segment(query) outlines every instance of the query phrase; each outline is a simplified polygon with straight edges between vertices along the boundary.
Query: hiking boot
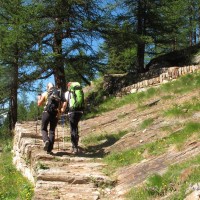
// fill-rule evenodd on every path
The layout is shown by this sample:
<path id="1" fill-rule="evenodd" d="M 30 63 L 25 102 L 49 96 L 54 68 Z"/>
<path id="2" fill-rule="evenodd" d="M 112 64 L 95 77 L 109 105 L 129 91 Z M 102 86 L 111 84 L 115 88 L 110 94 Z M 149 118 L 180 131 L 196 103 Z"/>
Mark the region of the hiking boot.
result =
<path id="1" fill-rule="evenodd" d="M 74 151 L 75 154 L 78 153 L 78 147 L 76 147 L 75 146 Z"/>
<path id="2" fill-rule="evenodd" d="M 53 155 L 55 154 L 51 151 L 47 151 L 47 154 L 52 155 Z"/>
<path id="3" fill-rule="evenodd" d="M 77 154 L 78 152 L 78 147 L 72 147 L 71 151 L 73 154 Z"/>
<path id="4" fill-rule="evenodd" d="M 48 150 L 49 144 L 50 144 L 48 140 L 46 141 L 45 141 L 43 149 L 46 151 Z"/>

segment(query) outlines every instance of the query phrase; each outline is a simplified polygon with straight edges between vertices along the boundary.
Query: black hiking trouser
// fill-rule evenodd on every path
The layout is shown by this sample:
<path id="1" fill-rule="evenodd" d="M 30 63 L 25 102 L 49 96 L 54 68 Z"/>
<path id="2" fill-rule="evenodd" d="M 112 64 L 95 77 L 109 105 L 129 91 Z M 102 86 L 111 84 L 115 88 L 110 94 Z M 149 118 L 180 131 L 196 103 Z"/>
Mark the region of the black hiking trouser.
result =
<path id="1" fill-rule="evenodd" d="M 72 147 L 76 147 L 76 148 L 78 147 L 79 137 L 78 124 L 81 118 L 83 113 L 78 111 L 76 112 L 72 112 L 68 113 L 69 119 L 70 131 L 71 135 L 71 139 Z"/>
<path id="2" fill-rule="evenodd" d="M 55 131 L 58 121 L 57 114 L 50 114 L 46 111 L 45 110 L 42 114 L 42 121 L 41 130 L 43 142 L 47 141 L 47 140 L 49 141 L 49 145 L 47 151 L 47 152 L 51 152 L 53 148 L 55 139 Z M 49 124 L 50 125 L 49 128 L 49 132 L 48 129 L 47 130 Z"/>

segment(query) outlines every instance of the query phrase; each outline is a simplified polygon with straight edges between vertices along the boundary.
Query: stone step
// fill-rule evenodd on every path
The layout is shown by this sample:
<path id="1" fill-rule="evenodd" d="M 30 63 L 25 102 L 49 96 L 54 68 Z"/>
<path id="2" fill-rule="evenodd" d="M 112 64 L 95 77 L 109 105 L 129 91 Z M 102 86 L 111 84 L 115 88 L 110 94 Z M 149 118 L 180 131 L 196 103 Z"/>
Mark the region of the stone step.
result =
<path id="1" fill-rule="evenodd" d="M 52 200 L 56 199 L 69 200 L 73 199 L 73 200 L 77 199 L 84 200 L 95 200 L 99 198 L 100 193 L 94 185 L 95 184 L 85 184 L 79 185 L 75 184 L 73 185 L 69 185 L 65 183 L 61 182 L 42 181 L 38 181 L 35 190 L 35 195 L 33 199 L 36 200 L 45 199 Z"/>
<path id="2" fill-rule="evenodd" d="M 96 200 L 100 198 L 102 194 L 102 190 L 101 186 L 110 184 L 111 180 L 103 174 L 102 170 L 105 166 L 101 158 L 95 158 L 82 148 L 80 148 L 80 152 L 76 155 L 71 154 L 71 142 L 67 142 L 63 141 L 63 133 L 60 128 L 56 132 L 56 138 L 54 145 L 53 154 L 47 154 L 47 152 L 43 150 L 43 144 L 39 124 L 36 129 L 36 123 L 30 123 L 24 124 L 16 124 L 16 132 L 14 140 L 14 158 L 13 160 L 17 167 L 27 178 L 33 182 L 34 186 L 34 195 L 33 200 L 57 200 L 55 199 L 64 200 Z M 81 142 L 79 146 L 82 146 Z"/>
<path id="3" fill-rule="evenodd" d="M 53 161 L 55 164 L 55 159 L 57 163 L 58 162 L 62 161 L 66 163 L 93 163 L 98 162 L 99 164 L 97 165 L 101 165 L 104 166 L 104 164 L 99 162 L 102 160 L 100 158 L 95 160 L 94 162 L 94 159 L 87 157 L 82 157 L 82 156 L 78 154 L 79 155 L 74 155 L 67 152 L 58 152 L 54 151 L 54 155 L 47 154 L 45 151 L 38 150 L 38 151 L 37 155 L 36 153 L 33 154 L 36 154 L 34 158 L 37 160 L 42 161 Z M 61 155 L 63 156 L 60 156 Z"/>
<path id="4" fill-rule="evenodd" d="M 49 169 L 51 170 L 42 170 L 38 171 L 37 176 L 37 180 L 50 181 L 59 181 L 66 182 L 69 184 L 84 184 L 89 183 L 93 181 L 104 182 L 108 181 L 108 179 L 104 175 L 97 172 L 93 172 L 92 169 L 89 173 L 89 171 L 80 170 L 80 171 L 67 170 L 69 171 L 59 170 L 53 170 Z"/>
<path id="5" fill-rule="evenodd" d="M 38 165 L 42 163 L 43 165 L 48 166 L 48 167 L 53 169 L 54 168 L 59 168 L 61 170 L 67 170 L 65 169 L 72 170 L 86 170 L 93 171 L 97 170 L 102 169 L 106 166 L 106 164 L 99 162 L 89 162 L 89 160 L 75 159 L 69 158 L 71 159 L 61 160 L 57 160 L 57 157 L 53 158 L 55 159 L 49 160 L 41 160 L 37 161 Z"/>
<path id="6" fill-rule="evenodd" d="M 66 184 L 65 182 L 59 181 L 49 181 L 39 180 L 36 182 L 35 189 L 37 189 L 37 191 L 42 189 L 43 188 L 47 188 L 48 190 L 55 189 L 61 189 L 59 190 L 65 189 L 65 190 L 67 189 L 71 191 L 77 189 L 75 188 L 79 188 L 79 190 L 83 190 L 84 191 L 88 189 L 89 190 L 96 188 L 95 186 L 94 188 L 94 183 L 90 182 L 89 184 L 80 184 L 82 185 L 74 184 L 75 185 L 71 184 Z"/>
<path id="7" fill-rule="evenodd" d="M 41 194 L 37 192 L 36 193 L 32 200 L 98 200 L 100 195 L 96 192 L 91 193 L 90 191 L 88 194 L 84 194 L 78 191 L 74 192 L 75 193 L 71 193 L 65 192 L 67 193 L 63 194 L 57 192 L 57 193 L 54 191 L 49 191 L 48 194 Z"/>

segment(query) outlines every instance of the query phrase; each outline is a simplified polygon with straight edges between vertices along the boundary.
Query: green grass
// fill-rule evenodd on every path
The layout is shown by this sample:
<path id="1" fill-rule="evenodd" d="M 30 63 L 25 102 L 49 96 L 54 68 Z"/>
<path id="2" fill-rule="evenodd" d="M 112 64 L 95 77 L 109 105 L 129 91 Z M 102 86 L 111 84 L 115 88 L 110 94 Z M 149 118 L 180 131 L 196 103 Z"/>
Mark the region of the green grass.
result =
<path id="1" fill-rule="evenodd" d="M 194 136 L 199 141 L 200 123 L 193 122 L 189 122 L 185 124 L 179 124 L 179 131 L 174 132 L 172 127 L 167 126 L 162 128 L 168 132 L 168 136 L 156 141 L 146 144 L 142 144 L 136 148 L 123 150 L 119 152 L 114 151 L 104 157 L 103 160 L 107 165 L 104 171 L 106 174 L 111 175 L 121 167 L 128 166 L 134 163 L 138 163 L 144 159 L 143 153 L 147 152 L 149 156 L 157 156 L 166 152 L 172 145 L 178 148 L 182 148 L 187 141 Z M 160 85 L 158 88 L 151 88 L 145 92 L 141 92 L 127 95 L 120 98 L 111 97 L 98 106 L 98 113 L 100 113 L 115 109 L 127 104 L 135 104 L 139 108 L 144 108 L 143 104 L 150 98 L 159 96 L 164 102 L 175 98 L 179 95 L 187 94 L 187 92 L 195 91 L 200 88 L 200 73 L 189 74 L 182 77 L 175 81 Z M 186 188 L 188 187 L 187 181 L 179 185 L 178 178 L 183 169 L 199 163 L 200 157 L 198 158 L 182 164 L 171 166 L 165 175 L 154 174 L 150 176 L 145 184 L 145 187 L 135 188 L 128 194 L 127 199 L 136 199 L 141 200 L 154 199 L 158 196 L 163 196 L 170 192 L 175 192 L 174 197 L 172 194 L 171 199 L 178 199 L 182 200 L 184 196 Z M 186 117 L 190 116 L 195 112 L 200 110 L 199 98 L 195 97 L 190 102 L 186 102 L 180 105 L 174 105 L 163 113 L 163 117 Z M 200 181 L 199 168 L 195 170 L 195 172 L 188 177 L 188 182 L 195 183 Z M 152 119 L 146 119 L 139 125 L 141 130 L 151 126 L 154 120 Z M 94 137 L 90 143 L 97 143 L 100 141 L 107 140 L 108 135 L 104 136 Z M 120 118 L 124 117 L 124 113 L 118 116 Z M 175 191 L 178 186 L 179 190 Z M 195 177 L 195 173 L 199 174 Z"/>
<path id="2" fill-rule="evenodd" d="M 196 156 L 196 157 L 181 163 L 175 165 L 171 165 L 166 173 L 162 175 L 157 174 L 153 174 L 147 178 L 146 182 L 145 183 L 142 187 L 136 188 L 132 188 L 126 197 L 129 200 L 136 199 L 141 200 L 154 199 L 157 197 L 161 197 L 165 195 L 170 193 L 171 195 L 167 198 L 170 200 L 181 200 L 185 198 L 185 194 L 187 189 L 189 186 L 194 184 L 200 182 L 200 156 Z M 188 171 L 189 173 L 185 176 L 184 180 L 181 179 L 182 175 L 184 171 Z"/>
<path id="3" fill-rule="evenodd" d="M 169 136 L 151 143 L 142 145 L 136 149 L 129 149 L 119 152 L 113 152 L 103 158 L 103 160 L 108 164 L 108 168 L 104 171 L 112 173 L 119 168 L 125 166 L 138 162 L 142 160 L 144 151 L 148 151 L 148 155 L 159 155 L 166 152 L 171 145 L 177 146 L 177 148 L 181 148 L 188 139 L 194 134 L 200 131 L 200 124 L 191 122 L 184 125 L 182 130 L 175 132 L 170 128 L 172 127 L 167 127 L 167 131 L 169 132 Z M 145 92 L 143 92 L 127 95 L 120 98 L 111 98 L 107 99 L 104 103 L 99 106 L 99 113 L 114 109 L 129 103 L 136 104 L 140 107 L 144 101 L 159 94 L 161 98 L 163 95 L 163 100 L 171 99 L 178 94 L 183 94 L 195 90 L 200 87 L 200 73 L 194 74 L 189 74 L 178 79 L 178 80 L 164 84 L 157 88 L 151 88 Z M 164 112 L 165 117 L 171 116 L 176 117 L 182 116 L 186 116 L 200 110 L 200 104 L 197 98 L 193 98 L 192 102 L 187 102 L 181 105 L 175 105 L 170 109 Z M 96 136 L 92 137 L 86 139 L 88 144 L 97 144 L 101 141 L 108 140 L 108 135 L 106 134 L 104 135 Z M 152 125 L 154 120 L 150 118 L 143 121 L 140 126 L 140 129 L 144 129 Z M 123 118 L 123 115 L 118 116 Z"/>
<path id="4" fill-rule="evenodd" d="M 45 170 L 50 168 L 45 164 L 39 161 L 37 164 L 36 168 L 38 169 L 42 169 Z"/>
<path id="5" fill-rule="evenodd" d="M 0 199 L 11 200 L 16 199 L 27 200 L 32 199 L 33 191 L 33 187 L 26 178 L 21 175 L 19 171 L 17 171 L 15 167 L 12 164 L 12 156 L 10 152 L 5 152 L 0 155 Z"/>
<path id="6" fill-rule="evenodd" d="M 172 94 L 182 94 L 192 90 L 200 87 L 200 80 L 199 82 L 200 74 L 198 73 L 194 73 L 196 74 L 188 74 L 184 76 L 181 77 L 175 81 L 171 82 L 161 85 L 161 87 L 160 88 L 163 93 Z"/>
<path id="7" fill-rule="evenodd" d="M 18 172 L 12 162 L 12 155 L 11 151 L 12 147 L 12 141 L 6 129 L 2 128 L 0 130 L 0 141 L 1 147 L 3 151 L 0 154 L 0 199 L 5 200 L 13 200 L 17 199 L 24 200 L 31 200 L 33 195 L 33 185 L 24 177 L 22 175 L 19 171 Z"/>
<path id="8" fill-rule="evenodd" d="M 158 96 L 164 100 L 167 100 L 172 98 L 178 94 L 183 94 L 190 91 L 200 88 L 200 73 L 197 73 L 193 74 L 189 74 L 181 77 L 175 81 L 164 84 L 161 84 L 160 87 L 156 88 L 151 88 L 144 92 L 140 92 L 126 95 L 120 98 L 110 97 L 105 100 L 93 110 L 96 110 L 93 112 L 91 112 L 85 115 L 85 118 L 91 118 L 97 115 L 123 106 L 127 104 L 135 104 L 139 106 L 146 100 L 147 100 L 153 97 L 157 97 Z"/>
<path id="9" fill-rule="evenodd" d="M 145 129 L 151 125 L 153 123 L 154 119 L 150 118 L 145 120 L 141 123 L 140 128 L 141 129 Z"/>
<path id="10" fill-rule="evenodd" d="M 170 100 L 174 98 L 172 95 L 163 95 L 161 98 L 161 99 L 166 100 Z"/>
<path id="11" fill-rule="evenodd" d="M 188 139 L 190 139 L 192 135 L 198 135 L 198 133 L 200 130 L 200 123 L 190 122 L 189 122 L 184 126 L 183 124 L 183 128 L 181 130 L 173 132 L 166 137 L 163 138 L 152 143 L 146 144 L 146 147 L 145 147 L 148 151 L 150 155 L 159 155 L 165 152 L 171 145 L 175 145 L 178 149 L 181 149 L 182 147 Z M 169 130 L 170 132 L 170 129 Z"/>
<path id="12" fill-rule="evenodd" d="M 116 141 L 120 139 L 122 137 L 128 132 L 126 131 L 119 131 L 118 133 L 114 134 L 110 134 L 104 133 L 99 135 L 95 135 L 95 134 L 87 136 L 88 137 L 83 138 L 82 142 L 85 146 L 96 145 L 101 144 L 103 142 Z"/>
<path id="13" fill-rule="evenodd" d="M 199 132 L 200 130 L 200 123 L 188 122 L 182 130 L 172 133 L 167 137 L 161 139 L 154 142 L 142 145 L 139 147 L 135 149 L 130 149 L 118 152 L 113 152 L 103 158 L 103 162 L 107 163 L 107 168 L 105 169 L 105 173 L 110 174 L 114 173 L 118 168 L 130 165 L 131 164 L 136 163 L 144 159 L 143 156 L 144 151 L 148 151 L 149 155 L 160 155 L 166 152 L 170 145 L 175 145 L 178 147 L 176 148 L 181 148 L 188 139 L 194 134 Z"/>
<path id="14" fill-rule="evenodd" d="M 192 101 L 183 103 L 184 104 L 178 105 L 173 105 L 173 107 L 165 111 L 164 111 L 163 115 L 167 117 L 185 117 L 190 116 L 192 115 L 194 111 L 200 111 L 200 104 L 199 99 L 195 98 Z"/>
<path id="15" fill-rule="evenodd" d="M 125 150 L 126 151 L 116 152 L 112 153 L 103 158 L 103 160 L 106 164 L 107 162 L 107 167 L 104 168 L 104 172 L 109 175 L 110 175 L 115 172 L 115 170 L 121 167 L 130 165 L 131 164 L 136 163 L 142 160 L 143 159 L 142 155 L 143 151 L 143 148 L 141 153 L 140 148 L 139 149 Z"/>
<path id="16" fill-rule="evenodd" d="M 185 115 L 186 114 L 181 107 L 182 106 L 176 105 L 174 105 L 172 109 L 171 107 L 169 110 L 164 111 L 164 116 L 171 117 L 181 117 Z"/>

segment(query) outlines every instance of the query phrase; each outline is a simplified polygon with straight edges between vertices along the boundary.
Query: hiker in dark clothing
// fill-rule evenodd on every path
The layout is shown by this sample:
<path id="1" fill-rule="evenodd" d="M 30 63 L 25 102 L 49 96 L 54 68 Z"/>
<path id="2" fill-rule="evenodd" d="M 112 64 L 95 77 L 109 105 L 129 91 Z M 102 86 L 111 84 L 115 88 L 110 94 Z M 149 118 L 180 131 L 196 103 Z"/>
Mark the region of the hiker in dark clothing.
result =
<path id="1" fill-rule="evenodd" d="M 65 98 L 66 102 L 64 104 L 64 110 L 61 111 L 64 112 L 67 106 L 69 121 L 71 137 L 72 148 L 71 152 L 75 154 L 78 153 L 79 150 L 78 145 L 79 139 L 79 135 L 78 124 L 83 114 L 83 111 L 81 107 L 79 110 L 79 108 L 75 110 L 71 108 L 72 106 L 72 101 L 69 101 L 73 98 L 73 94 L 71 94 L 70 89 L 70 85 L 73 83 L 77 83 L 75 82 L 69 82 L 67 85 L 68 90 L 65 94 Z"/>
<path id="2" fill-rule="evenodd" d="M 82 113 L 80 112 L 69 112 L 68 114 L 69 118 L 69 122 L 71 135 L 72 151 L 72 153 L 78 153 L 78 147 L 79 137 L 78 124 L 82 116 Z"/>
<path id="3" fill-rule="evenodd" d="M 44 105 L 44 110 L 42 114 L 42 120 L 41 129 L 42 137 L 44 144 L 44 150 L 47 151 L 48 154 L 52 154 L 51 153 L 53 149 L 55 138 L 55 130 L 57 126 L 60 110 L 59 112 L 60 106 L 53 112 L 49 112 L 47 109 L 48 101 L 48 92 L 55 86 L 51 83 L 48 83 L 47 86 L 47 91 L 43 93 L 44 94 L 38 96 L 38 106 L 40 106 Z M 61 97 L 60 104 L 64 105 L 63 102 L 65 101 L 61 94 Z M 48 125 L 50 125 L 49 129 L 49 133 L 48 130 Z"/>

